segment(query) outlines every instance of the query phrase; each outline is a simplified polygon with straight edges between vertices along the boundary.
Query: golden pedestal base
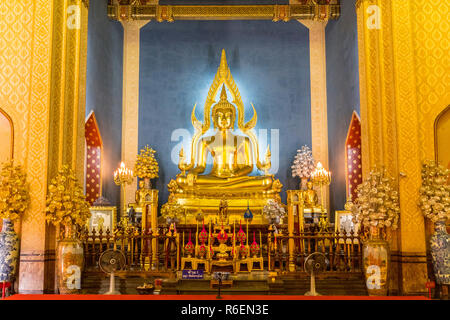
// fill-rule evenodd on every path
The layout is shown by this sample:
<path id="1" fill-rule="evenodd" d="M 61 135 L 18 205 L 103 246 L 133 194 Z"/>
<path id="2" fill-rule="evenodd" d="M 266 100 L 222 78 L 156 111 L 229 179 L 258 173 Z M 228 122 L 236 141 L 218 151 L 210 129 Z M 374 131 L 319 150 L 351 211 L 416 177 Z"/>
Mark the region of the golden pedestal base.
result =
<path id="1" fill-rule="evenodd" d="M 203 264 L 205 265 L 205 269 L 208 273 L 210 269 L 210 262 L 208 259 L 204 259 L 191 257 L 182 257 L 181 260 L 181 270 L 184 270 L 185 268 L 186 263 L 191 263 L 192 270 L 198 270 L 198 266 L 199 264 Z"/>
<path id="2" fill-rule="evenodd" d="M 253 258 L 248 258 L 236 261 L 236 272 L 241 272 L 241 267 L 244 263 L 247 267 L 247 272 L 251 272 L 256 270 L 259 271 L 263 271 L 263 257 L 251 257 Z M 259 268 L 254 268 L 254 263 L 259 263 Z"/>
<path id="3" fill-rule="evenodd" d="M 186 263 L 191 263 L 192 270 L 198 270 L 198 266 L 201 264 L 204 264 L 206 272 L 210 274 L 214 266 L 224 267 L 227 266 L 231 266 L 233 269 L 233 273 L 246 272 L 259 271 L 263 271 L 263 257 L 250 257 L 242 259 L 232 260 L 222 260 L 204 259 L 192 257 L 181 257 L 181 270 L 185 270 Z M 241 271 L 242 264 L 247 267 L 247 271 Z M 259 267 L 255 267 L 255 263 L 259 263 Z"/>
<path id="4" fill-rule="evenodd" d="M 200 209 L 203 215 L 205 224 L 215 221 L 218 217 L 218 209 L 222 200 L 225 198 L 228 204 L 228 213 L 227 218 L 230 223 L 243 221 L 244 212 L 249 208 L 253 215 L 252 224 L 266 224 L 268 223 L 262 214 L 262 210 L 270 199 L 280 201 L 280 197 L 278 193 L 241 193 L 238 195 L 228 192 L 214 193 L 206 193 L 195 192 L 190 193 L 172 193 L 169 198 L 169 202 L 173 201 L 176 202 L 186 210 L 186 218 L 179 223 L 186 224 L 197 224 L 196 215 Z"/>

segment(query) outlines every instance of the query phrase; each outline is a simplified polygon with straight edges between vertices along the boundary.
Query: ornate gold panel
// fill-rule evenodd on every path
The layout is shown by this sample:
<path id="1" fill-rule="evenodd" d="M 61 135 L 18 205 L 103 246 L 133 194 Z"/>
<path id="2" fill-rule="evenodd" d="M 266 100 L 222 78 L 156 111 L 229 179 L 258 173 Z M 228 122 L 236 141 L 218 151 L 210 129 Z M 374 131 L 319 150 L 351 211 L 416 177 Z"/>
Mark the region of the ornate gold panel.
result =
<path id="1" fill-rule="evenodd" d="M 420 152 L 421 159 L 432 159 L 435 157 L 433 128 L 435 119 L 450 103 L 450 67 L 449 46 L 450 38 L 448 16 L 450 5 L 448 1 L 417 0 L 411 2 L 411 15 L 413 39 L 413 46 L 416 64 L 415 69 L 416 79 L 417 103 L 419 107 L 418 115 L 420 124 L 418 133 L 421 147 Z"/>
<path id="2" fill-rule="evenodd" d="M 312 1 L 305 4 L 275 5 L 172 5 L 108 5 L 108 15 L 111 19 L 118 20 L 155 20 L 159 22 L 166 21 L 172 22 L 176 20 L 262 20 L 283 21 L 288 21 L 292 19 L 311 20 L 321 20 L 338 19 L 340 15 L 340 0 L 331 0 L 329 5 L 319 5 Z"/>

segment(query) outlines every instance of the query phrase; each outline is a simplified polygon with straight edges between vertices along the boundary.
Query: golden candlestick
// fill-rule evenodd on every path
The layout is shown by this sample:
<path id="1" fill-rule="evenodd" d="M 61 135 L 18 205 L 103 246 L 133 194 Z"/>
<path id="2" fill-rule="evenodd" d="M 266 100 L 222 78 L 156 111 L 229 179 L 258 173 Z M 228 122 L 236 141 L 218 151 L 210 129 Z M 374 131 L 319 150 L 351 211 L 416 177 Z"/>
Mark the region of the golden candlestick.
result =
<path id="1" fill-rule="evenodd" d="M 327 171 L 322 165 L 319 161 L 311 177 L 314 184 L 320 186 L 321 192 L 321 201 L 322 211 L 324 208 L 324 201 L 323 190 L 323 186 L 329 185 L 331 182 L 331 172 Z"/>
<path id="2" fill-rule="evenodd" d="M 235 251 L 236 237 L 236 230 L 235 232 L 236 227 L 235 225 L 235 221 L 233 221 L 233 250 L 232 248 L 233 252 L 233 258 L 235 258 L 235 253 L 236 249 Z"/>
<path id="3" fill-rule="evenodd" d="M 196 250 L 198 246 L 198 232 L 199 234 L 198 229 L 199 225 L 198 227 L 198 222 L 197 220 L 196 233 Z"/>
<path id="4" fill-rule="evenodd" d="M 116 170 L 114 172 L 114 180 L 115 184 L 122 187 L 123 193 L 123 205 L 124 211 L 122 216 L 127 217 L 126 203 L 125 194 L 125 188 L 127 184 L 131 184 L 133 180 L 133 171 L 129 169 L 125 166 L 124 162 L 121 162 L 120 167 Z"/>
<path id="5" fill-rule="evenodd" d="M 324 213 L 325 209 L 324 204 L 324 192 L 323 188 L 324 186 L 328 186 L 331 182 L 331 172 L 327 171 L 322 165 L 321 162 L 318 162 L 316 168 L 312 174 L 311 178 L 314 184 L 319 186 L 320 187 L 321 195 L 321 208 L 322 213 L 320 219 L 320 223 L 319 223 L 321 231 L 323 231 L 327 229 L 328 223 L 328 219 L 325 215 Z"/>

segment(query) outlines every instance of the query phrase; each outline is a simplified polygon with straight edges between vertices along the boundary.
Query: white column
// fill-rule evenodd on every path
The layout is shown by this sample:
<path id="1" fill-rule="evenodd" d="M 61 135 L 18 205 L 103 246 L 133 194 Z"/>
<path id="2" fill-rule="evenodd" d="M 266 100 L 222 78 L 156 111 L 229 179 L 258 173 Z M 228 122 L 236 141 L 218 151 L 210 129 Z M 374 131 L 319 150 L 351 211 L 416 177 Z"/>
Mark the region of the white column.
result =
<path id="1" fill-rule="evenodd" d="M 320 161 L 327 170 L 329 170 L 328 147 L 328 134 L 327 111 L 327 89 L 326 66 L 326 50 L 325 33 L 326 21 L 298 20 L 309 29 L 310 47 L 310 65 L 311 99 L 311 119 L 312 141 L 312 151 L 315 161 Z M 329 195 L 329 188 L 327 187 L 324 193 L 326 207 L 330 216 Z"/>
<path id="2" fill-rule="evenodd" d="M 140 29 L 150 21 L 121 21 L 124 29 L 124 43 L 123 66 L 123 96 L 122 119 L 122 149 L 121 156 L 122 160 L 128 168 L 133 170 L 138 150 L 138 130 L 139 108 L 139 72 L 140 50 Z M 134 203 L 134 198 L 137 185 L 136 180 L 125 188 L 125 194 L 121 193 L 121 210 L 123 207 L 123 203 Z"/>

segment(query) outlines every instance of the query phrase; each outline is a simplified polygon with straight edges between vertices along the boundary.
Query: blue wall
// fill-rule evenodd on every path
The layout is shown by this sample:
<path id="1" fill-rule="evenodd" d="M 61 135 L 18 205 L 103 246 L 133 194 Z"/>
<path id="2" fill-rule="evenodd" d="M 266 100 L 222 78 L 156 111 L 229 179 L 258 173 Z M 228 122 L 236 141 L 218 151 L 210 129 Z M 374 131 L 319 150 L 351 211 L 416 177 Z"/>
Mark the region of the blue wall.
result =
<path id="1" fill-rule="evenodd" d="M 87 79 L 86 102 L 86 116 L 93 110 L 95 112 L 103 142 L 103 195 L 115 205 L 119 205 L 120 197 L 120 189 L 114 184 L 112 173 L 121 161 L 122 92 L 123 30 L 121 24 L 108 19 L 106 12 L 108 6 L 106 1 L 95 0 L 90 2 L 88 34 Z"/>
<path id="2" fill-rule="evenodd" d="M 226 48 L 229 64 L 246 106 L 246 118 L 250 118 L 249 102 L 253 102 L 258 113 L 258 123 L 256 129 L 269 129 L 269 144 L 270 140 L 270 129 L 279 129 L 280 150 L 279 169 L 276 175 L 284 185 L 284 190 L 298 188 L 298 180 L 291 177 L 290 165 L 298 148 L 304 144 L 311 145 L 310 111 L 309 40 L 307 29 L 297 22 L 275 23 L 268 21 L 178 21 L 172 24 L 151 22 L 141 30 L 139 147 L 149 144 L 157 150 L 157 157 L 160 164 L 160 178 L 153 182 L 160 191 L 160 204 L 166 202 L 168 196 L 167 183 L 179 173 L 176 163 L 171 162 L 171 153 L 180 141 L 170 141 L 174 129 L 182 128 L 193 134 L 190 115 L 194 103 L 198 102 L 197 117 L 201 117 L 206 95 L 219 63 L 221 49 Z M 103 194 L 115 204 L 119 202 L 119 189 L 112 180 L 112 172 L 120 162 L 121 144 L 123 31 L 120 23 L 109 20 L 106 14 L 106 1 L 92 1 L 89 17 L 87 90 L 87 114 L 94 109 L 104 142 L 104 163 Z M 339 20 L 329 22 L 326 31 L 327 53 L 327 76 L 330 168 L 333 174 L 333 182 L 331 186 L 331 210 L 341 209 L 345 202 L 345 161 L 344 148 L 347 131 L 353 110 L 359 111 L 359 92 L 356 17 L 353 0 L 342 0 L 342 14 Z M 285 192 L 282 196 L 285 202 Z"/>
<path id="3" fill-rule="evenodd" d="M 184 21 L 178 21 L 171 24 L 150 22 L 141 31 L 139 142 L 140 147 L 149 144 L 157 151 L 157 158 L 160 165 L 160 178 L 154 181 L 160 192 L 160 204 L 165 203 L 168 197 L 167 183 L 179 173 L 177 165 L 171 161 L 171 152 L 178 142 L 170 139 L 174 129 L 184 128 L 193 133 L 190 116 L 194 104 L 198 102 L 197 117 L 200 119 L 207 92 L 219 65 L 221 49 L 226 49 L 229 65 L 246 107 L 248 121 L 251 115 L 250 102 L 254 103 L 258 116 L 257 129 L 279 129 L 280 153 L 280 164 L 277 176 L 284 185 L 284 190 L 298 188 L 298 180 L 292 178 L 290 166 L 298 148 L 305 144 L 311 145 L 310 104 L 309 38 L 307 29 L 296 21 L 285 23 L 275 23 L 268 21 Z M 285 202 L 285 192 L 281 195 Z"/>
<path id="4" fill-rule="evenodd" d="M 341 0 L 341 16 L 339 20 L 329 22 L 326 29 L 327 78 L 328 117 L 329 143 L 329 151 L 330 169 L 333 176 L 330 188 L 330 200 L 331 210 L 342 210 L 346 201 L 345 176 L 345 142 L 353 111 L 355 109 L 359 115 L 359 107 L 360 103 L 359 96 L 358 50 L 357 41 L 357 26 L 355 6 L 355 0 Z"/>

